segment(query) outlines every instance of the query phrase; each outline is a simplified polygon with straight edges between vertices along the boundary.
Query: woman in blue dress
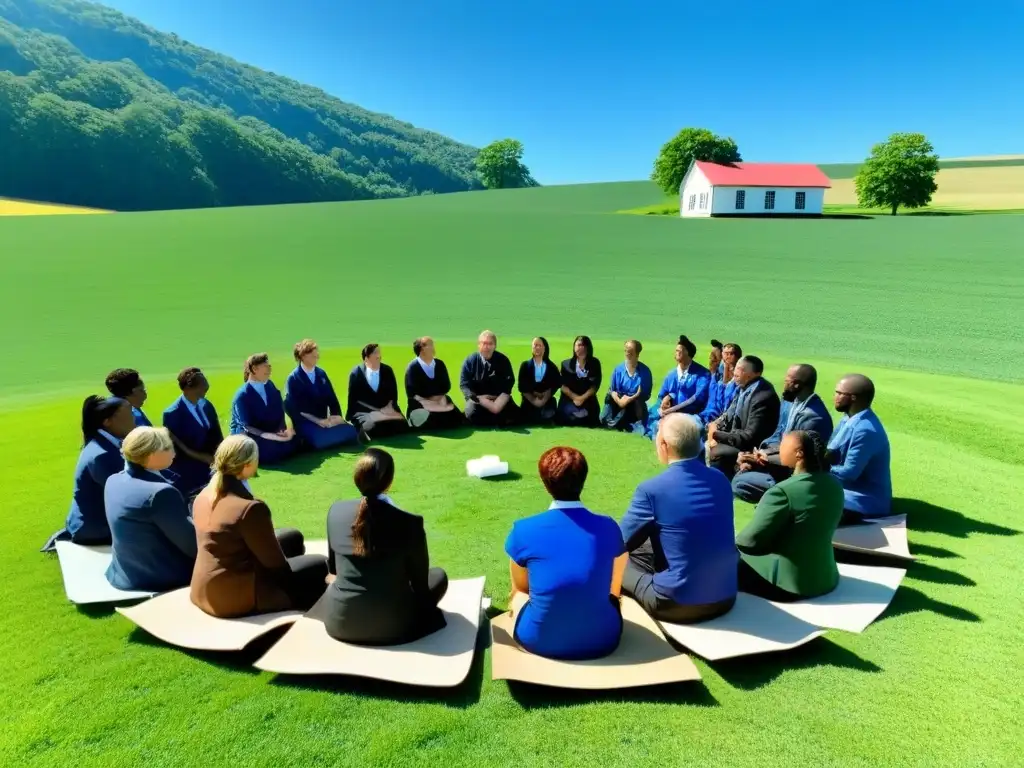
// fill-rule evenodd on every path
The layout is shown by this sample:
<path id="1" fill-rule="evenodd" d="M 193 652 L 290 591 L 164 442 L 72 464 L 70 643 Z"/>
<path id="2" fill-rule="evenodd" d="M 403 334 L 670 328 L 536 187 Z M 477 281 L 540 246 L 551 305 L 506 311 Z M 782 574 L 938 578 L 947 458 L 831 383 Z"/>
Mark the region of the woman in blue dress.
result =
<path id="1" fill-rule="evenodd" d="M 230 434 L 247 434 L 257 443 L 262 464 L 272 464 L 281 462 L 293 455 L 298 447 L 295 430 L 287 426 L 281 393 L 270 379 L 272 368 L 267 353 L 259 353 L 250 356 L 246 361 L 243 372 L 244 383 L 235 394 L 232 401 L 230 427 Z"/>
<path id="2" fill-rule="evenodd" d="M 305 339 L 294 345 L 293 355 L 297 365 L 287 378 L 285 388 L 284 407 L 301 441 L 316 451 L 357 441 L 357 429 L 343 418 L 341 406 L 330 379 L 324 370 L 317 365 L 320 355 L 317 344 L 311 339 Z"/>
<path id="3" fill-rule="evenodd" d="M 561 381 L 559 372 L 549 357 L 549 345 L 545 337 L 537 337 L 532 340 L 532 357 L 521 364 L 518 371 L 517 384 L 522 400 L 520 408 L 521 418 L 524 424 L 540 425 L 553 423 L 556 411 L 556 395 L 560 388 Z"/>
<path id="4" fill-rule="evenodd" d="M 649 367 L 638 360 L 643 347 L 639 340 L 631 339 L 624 344 L 624 362 L 619 364 L 613 371 L 600 419 L 603 426 L 607 428 L 622 431 L 631 431 L 638 427 L 641 434 L 648 418 L 647 400 L 651 397 L 653 378 Z"/>
<path id="5" fill-rule="evenodd" d="M 562 362 L 560 371 L 561 385 L 561 392 L 556 419 L 561 425 L 595 427 L 600 425 L 600 406 L 597 396 L 602 380 L 602 370 L 600 360 L 594 356 L 592 343 L 589 337 L 581 335 L 575 338 L 573 346 L 573 356 Z"/>
<path id="6" fill-rule="evenodd" d="M 646 436 L 653 439 L 657 431 L 660 420 L 665 415 L 676 412 L 697 415 L 705 409 L 708 403 L 711 376 L 708 370 L 693 359 L 697 347 L 684 335 L 680 335 L 675 350 L 676 366 L 668 372 L 658 393 L 656 401 L 647 421 Z"/>

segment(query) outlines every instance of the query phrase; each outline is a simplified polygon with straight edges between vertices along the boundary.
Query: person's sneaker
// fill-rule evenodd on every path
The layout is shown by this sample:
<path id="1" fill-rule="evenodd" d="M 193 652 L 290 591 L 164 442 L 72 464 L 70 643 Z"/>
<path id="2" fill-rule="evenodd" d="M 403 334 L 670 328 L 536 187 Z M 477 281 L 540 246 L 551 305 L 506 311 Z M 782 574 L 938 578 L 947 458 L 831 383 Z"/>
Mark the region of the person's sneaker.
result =
<path id="1" fill-rule="evenodd" d="M 429 419 L 429 412 L 425 409 L 416 409 L 411 412 L 409 416 L 410 424 L 414 427 L 418 428 L 423 426 Z"/>

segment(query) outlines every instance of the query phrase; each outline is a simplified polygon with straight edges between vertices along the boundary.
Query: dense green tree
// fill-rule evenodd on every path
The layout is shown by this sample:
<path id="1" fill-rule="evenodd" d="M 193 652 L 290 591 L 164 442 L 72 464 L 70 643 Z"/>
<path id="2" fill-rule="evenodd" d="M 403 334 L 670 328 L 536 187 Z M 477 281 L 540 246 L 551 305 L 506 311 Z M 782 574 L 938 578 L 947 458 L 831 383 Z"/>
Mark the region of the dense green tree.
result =
<path id="1" fill-rule="evenodd" d="M 522 162 L 524 149 L 522 143 L 515 139 L 507 138 L 495 141 L 481 149 L 476 158 L 476 167 L 484 186 L 490 189 L 515 188 L 537 186 L 528 169 Z"/>
<path id="2" fill-rule="evenodd" d="M 700 128 L 684 128 L 678 134 L 663 145 L 655 161 L 651 178 L 667 195 L 677 195 L 685 174 L 694 160 L 705 161 L 723 164 L 739 162 L 741 158 L 736 142 L 731 138 L 717 136 L 709 130 Z"/>
<path id="3" fill-rule="evenodd" d="M 481 189 L 475 166 L 476 149 L 387 116 L 340 101 L 317 89 L 240 63 L 155 30 L 110 8 L 79 0 L 0 0 L 0 195 L 127 210 L 260 203 L 363 199 Z"/>
<path id="4" fill-rule="evenodd" d="M 916 208 L 927 206 L 937 188 L 935 177 L 939 169 L 939 158 L 924 135 L 920 133 L 894 133 L 885 141 L 873 146 L 869 157 L 859 170 L 854 180 L 859 205 L 866 208 L 877 207 L 890 209 L 892 215 L 896 215 L 899 207 Z"/>

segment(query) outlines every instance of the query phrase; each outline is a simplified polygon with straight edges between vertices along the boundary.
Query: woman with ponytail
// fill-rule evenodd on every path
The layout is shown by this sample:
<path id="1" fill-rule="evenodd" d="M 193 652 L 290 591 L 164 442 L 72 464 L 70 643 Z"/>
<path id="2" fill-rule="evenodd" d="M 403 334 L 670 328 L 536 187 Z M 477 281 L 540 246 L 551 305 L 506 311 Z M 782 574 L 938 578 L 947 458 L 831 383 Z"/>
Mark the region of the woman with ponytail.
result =
<path id="1" fill-rule="evenodd" d="M 116 397 L 104 398 L 92 394 L 83 401 L 81 414 L 82 446 L 74 474 L 73 495 L 64 529 L 54 534 L 41 551 L 54 551 L 56 541 L 67 540 L 86 545 L 110 544 L 111 538 L 104 501 L 104 489 L 107 479 L 123 469 L 124 464 L 120 451 L 121 442 L 135 426 L 132 408 L 127 400 Z"/>
<path id="2" fill-rule="evenodd" d="M 247 357 L 243 370 L 243 384 L 236 392 L 232 401 L 230 427 L 230 434 L 246 434 L 257 443 L 262 462 L 269 465 L 279 463 L 290 457 L 298 448 L 295 430 L 287 426 L 283 399 L 281 393 L 270 379 L 272 368 L 267 353 L 258 353 Z"/>
<path id="3" fill-rule="evenodd" d="M 247 481 L 256 474 L 260 457 L 257 442 L 245 435 L 231 435 L 222 442 L 214 455 L 213 478 L 194 500 L 193 513 L 198 545 L 198 554 L 191 582 L 191 601 L 209 615 L 226 618 L 288 610 L 309 610 L 326 589 L 327 561 L 323 556 L 306 555 L 303 536 L 297 529 L 274 529 L 269 506 L 251 494 Z"/>
<path id="4" fill-rule="evenodd" d="M 794 601 L 826 594 L 837 587 L 839 577 L 832 545 L 832 538 L 843 513 L 844 497 L 842 485 L 830 472 L 825 454 L 826 446 L 816 432 L 796 430 L 786 434 L 780 445 L 781 463 L 793 470 L 793 475 L 769 489 L 756 507 L 754 518 L 737 536 L 737 547 L 740 551 L 739 590 L 777 601 Z"/>
<path id="5" fill-rule="evenodd" d="M 337 640 L 366 645 L 393 645 L 414 641 L 444 627 L 445 621 L 438 604 L 447 590 L 448 578 L 443 569 L 430 567 L 423 518 L 400 510 L 386 494 L 394 478 L 394 461 L 389 453 L 371 447 L 357 460 L 353 479 L 361 496 L 360 500 L 338 501 L 329 510 L 327 524 L 330 555 L 329 569 L 334 576 L 321 612 L 328 634 Z"/>

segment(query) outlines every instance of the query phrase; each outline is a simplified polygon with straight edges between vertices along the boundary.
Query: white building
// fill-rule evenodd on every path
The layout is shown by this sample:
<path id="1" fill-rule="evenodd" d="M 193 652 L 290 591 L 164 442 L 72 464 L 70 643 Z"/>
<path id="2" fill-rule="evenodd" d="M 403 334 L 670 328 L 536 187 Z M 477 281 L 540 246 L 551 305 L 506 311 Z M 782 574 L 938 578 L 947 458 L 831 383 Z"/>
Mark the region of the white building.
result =
<path id="1" fill-rule="evenodd" d="M 724 165 L 701 161 L 693 161 L 688 169 L 680 186 L 680 217 L 801 215 L 816 216 L 822 214 L 825 189 L 830 188 L 830 179 L 814 164 L 739 163 Z"/>

